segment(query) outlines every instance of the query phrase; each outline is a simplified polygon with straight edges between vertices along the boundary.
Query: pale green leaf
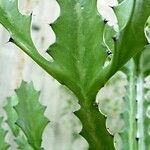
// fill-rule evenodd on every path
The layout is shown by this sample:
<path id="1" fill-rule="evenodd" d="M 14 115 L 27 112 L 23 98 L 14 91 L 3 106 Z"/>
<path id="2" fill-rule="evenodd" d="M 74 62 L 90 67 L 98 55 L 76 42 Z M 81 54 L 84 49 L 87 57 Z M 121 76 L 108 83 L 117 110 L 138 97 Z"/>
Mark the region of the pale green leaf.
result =
<path id="1" fill-rule="evenodd" d="M 44 115 L 45 109 L 45 107 L 40 104 L 39 101 L 39 95 L 40 93 L 34 89 L 33 84 L 31 83 L 22 82 L 22 83 L 19 89 L 16 90 L 16 94 L 18 99 L 18 104 L 15 106 L 14 107 L 18 115 L 18 119 L 16 123 L 22 130 L 25 134 L 27 138 L 29 144 L 36 150 L 37 150 L 41 149 L 42 135 L 45 128 L 49 121 L 48 120 Z"/>
<path id="2" fill-rule="evenodd" d="M 0 150 L 7 150 L 9 146 L 6 142 L 5 140 L 6 136 L 6 132 L 3 128 L 2 126 L 3 120 L 2 116 L 1 118 L 0 116 Z"/>
<path id="3" fill-rule="evenodd" d="M 129 15 L 130 15 L 125 27 L 121 30 L 119 32 L 116 38 L 115 46 L 115 50 L 113 56 L 112 62 L 110 66 L 109 65 L 110 72 L 109 76 L 110 76 L 119 69 L 132 57 L 141 52 L 147 44 L 147 40 L 145 36 L 144 30 L 145 24 L 150 14 L 150 1 L 148 0 L 136 0 L 138 1 L 132 0 L 128 0 L 126 1 L 132 2 L 132 10 Z M 124 11 L 123 7 L 120 11 Z M 123 0 L 122 4 L 124 2 Z M 119 17 L 118 20 L 120 19 Z M 130 6 L 129 7 L 130 9 Z"/>
<path id="4" fill-rule="evenodd" d="M 19 147 L 17 148 L 20 150 L 34 150 L 28 143 L 26 138 L 23 136 L 18 136 L 15 140 Z"/>
<path id="5" fill-rule="evenodd" d="M 121 30 L 126 27 L 126 26 L 128 23 L 128 22 L 130 19 L 131 14 L 133 9 L 134 1 L 135 0 L 122 0 L 119 4 L 118 6 L 114 7 L 114 11 L 118 19 L 118 20 L 119 29 Z"/>
<path id="6" fill-rule="evenodd" d="M 19 149 L 24 150 L 28 150 L 32 149 L 33 150 L 33 149 L 29 144 L 27 141 L 28 140 L 24 137 L 26 136 L 19 136 L 21 135 L 18 135 L 22 133 L 20 128 L 16 125 L 16 122 L 18 118 L 18 116 L 14 108 L 14 106 L 16 106 L 18 102 L 18 99 L 16 95 L 14 95 L 12 96 L 7 98 L 7 103 L 4 107 L 5 113 L 6 111 L 7 119 L 6 121 L 15 137 L 15 140 L 17 144 L 19 147 Z"/>
<path id="7" fill-rule="evenodd" d="M 13 107 L 16 105 L 17 105 L 18 101 L 17 96 L 15 95 L 11 97 L 8 97 L 7 100 L 7 105 L 4 106 L 4 110 L 5 110 L 7 116 L 7 120 L 6 121 L 11 129 L 11 130 L 14 135 L 14 136 L 18 136 L 19 132 L 19 127 L 15 124 L 18 118 L 18 116 L 16 112 Z"/>

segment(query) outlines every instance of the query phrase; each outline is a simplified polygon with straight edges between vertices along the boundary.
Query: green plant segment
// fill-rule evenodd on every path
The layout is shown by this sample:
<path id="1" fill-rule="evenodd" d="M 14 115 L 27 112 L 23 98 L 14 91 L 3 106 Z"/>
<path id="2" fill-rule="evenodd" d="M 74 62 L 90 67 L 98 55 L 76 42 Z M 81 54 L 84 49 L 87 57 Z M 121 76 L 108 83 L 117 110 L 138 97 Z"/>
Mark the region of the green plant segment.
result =
<path id="1" fill-rule="evenodd" d="M 7 122 L 15 138 L 15 140 L 20 150 L 40 150 L 43 148 L 41 147 L 42 141 L 42 135 L 45 128 L 49 121 L 48 120 L 44 115 L 45 109 L 45 107 L 41 105 L 38 101 L 39 101 L 39 92 L 35 90 L 32 83 L 27 83 L 23 81 L 19 89 L 17 89 L 15 95 L 11 97 L 7 98 L 7 104 L 4 108 L 7 115 Z M 2 136 L 0 133 L 0 138 L 4 138 L 4 131 Z M 0 149 L 3 150 L 7 150 L 7 146 L 6 148 Z"/>
<path id="2" fill-rule="evenodd" d="M 130 150 L 137 150 L 137 120 L 136 122 L 137 106 L 136 97 L 137 93 L 136 89 L 137 73 L 137 69 L 134 61 L 133 59 L 127 63 L 127 67 L 125 73 L 127 75 L 128 85 L 126 87 L 126 96 L 124 98 L 124 102 L 125 104 L 123 113 L 121 115 L 122 120 L 123 118 L 124 124 L 123 130 L 120 134 L 122 140 L 123 146 L 122 144 L 123 150 L 127 149 Z"/>
<path id="3" fill-rule="evenodd" d="M 115 71 L 119 68 L 123 66 L 128 60 L 136 54 L 144 49 L 145 45 L 147 45 L 147 40 L 144 33 L 144 29 L 146 21 L 148 18 L 150 14 L 150 10 L 148 6 L 150 6 L 150 1 L 148 0 L 136 0 L 138 1 L 132 0 L 124 0 L 115 8 L 114 9 L 114 10 L 116 13 L 118 20 L 119 28 L 119 32 L 117 36 L 116 35 L 117 40 L 115 46 L 114 54 L 112 63 L 110 69 L 111 67 L 111 72 Z"/>
<path id="4" fill-rule="evenodd" d="M 18 149 L 23 150 L 34 150 L 32 146 L 31 148 L 31 146 L 27 141 L 26 137 L 22 136 L 18 136 L 15 140 L 17 145 L 18 145 Z"/>
<path id="5" fill-rule="evenodd" d="M 106 118 L 99 112 L 97 107 L 94 106 L 96 105 L 91 105 L 84 107 L 81 104 L 82 108 L 77 112 L 75 112 L 75 115 L 81 120 L 83 128 L 80 134 L 88 141 L 90 147 L 88 148 L 94 150 L 108 149 L 110 150 L 114 149 L 113 142 L 113 137 L 110 135 L 109 135 L 107 130 L 106 129 L 105 122 Z M 104 137 L 103 139 L 101 138 Z"/>
<path id="6" fill-rule="evenodd" d="M 7 120 L 6 121 L 9 126 L 10 127 L 12 132 L 14 135 L 14 136 L 18 136 L 19 132 L 19 127 L 15 124 L 18 118 L 17 112 L 14 110 L 14 106 L 17 105 L 18 102 L 16 94 L 15 96 L 9 97 L 7 99 L 7 104 L 8 105 L 4 106 L 4 109 L 7 115 Z"/>
<path id="7" fill-rule="evenodd" d="M 146 98 L 146 95 L 149 89 L 147 89 L 144 87 L 145 79 L 149 74 L 150 76 L 150 72 L 149 68 L 144 68 L 147 67 L 149 65 L 149 61 L 144 61 L 147 60 L 149 58 L 150 54 L 149 49 L 150 51 L 150 47 L 148 46 L 140 57 L 136 58 L 138 59 L 137 64 L 137 99 L 137 128 L 138 148 L 141 149 L 145 150 L 150 149 L 150 145 L 149 142 L 150 138 L 149 129 L 150 122 L 149 111 L 149 99 Z"/>
<path id="8" fill-rule="evenodd" d="M 2 127 L 3 119 L 4 118 L 0 117 L 0 148 L 1 150 L 5 150 L 9 148 L 9 145 L 5 142 L 6 132 Z"/>
<path id="9" fill-rule="evenodd" d="M 125 74 L 127 75 L 128 81 L 127 91 L 127 95 L 124 99 L 125 101 L 125 105 L 123 114 L 121 114 L 122 118 L 123 119 L 125 124 L 123 130 L 120 134 L 121 137 L 123 142 L 123 150 L 127 149 L 132 150 L 145 150 L 150 149 L 150 145 L 149 142 L 150 138 L 149 129 L 150 122 L 149 117 L 150 119 L 149 112 L 149 100 L 146 96 L 149 91 L 149 87 L 148 89 L 144 86 L 145 82 L 145 78 L 149 75 L 150 75 L 149 65 L 149 61 L 147 61 L 150 55 L 150 48 L 148 45 L 145 50 L 144 50 L 142 54 L 141 53 L 139 54 L 126 65 Z"/>
<path id="10" fill-rule="evenodd" d="M 18 104 L 15 106 L 14 107 L 18 115 L 18 120 L 17 118 L 16 124 L 22 129 L 26 136 L 28 140 L 29 144 L 33 145 L 32 146 L 35 150 L 39 150 L 41 145 L 42 139 L 42 134 L 44 130 L 44 129 L 48 123 L 49 122 L 47 118 L 43 115 L 45 111 L 45 107 L 38 103 L 39 95 L 40 93 L 38 92 L 34 89 L 32 84 L 29 84 L 29 85 L 23 82 L 20 88 L 20 89 L 17 90 L 16 93 L 18 100 Z"/>
<path id="11" fill-rule="evenodd" d="M 57 0 L 60 6 L 61 13 L 59 17 L 51 26 L 56 35 L 56 41 L 46 52 L 52 57 L 53 61 L 48 61 L 39 54 L 32 41 L 30 30 L 32 16 L 26 16 L 19 13 L 18 8 L 18 0 L 0 0 L 0 22 L 11 34 L 10 42 L 12 42 L 18 46 L 45 70 L 62 84 L 67 86 L 76 96 L 79 100 L 80 107 L 82 108 L 74 114 L 81 120 L 83 127 L 81 134 L 87 141 L 89 144 L 89 149 L 94 150 L 114 150 L 113 139 L 108 133 L 105 126 L 105 117 L 99 112 L 98 107 L 95 106 L 95 101 L 97 93 L 105 84 L 127 61 L 138 53 L 142 51 L 147 44 L 147 40 L 144 31 L 145 23 L 150 13 L 150 0 L 125 0 L 120 2 L 119 6 L 114 8 L 114 10 L 118 18 L 119 29 L 115 36 L 111 37 L 113 40 L 114 47 L 108 54 L 108 46 L 106 41 L 108 37 L 105 36 L 105 32 L 108 25 L 99 14 L 97 10 L 97 0 Z M 26 118 L 25 113 L 31 109 L 30 104 L 35 103 L 36 100 L 31 101 L 29 97 L 26 102 L 22 100 L 22 96 L 26 97 L 27 95 L 17 92 L 21 101 L 15 108 L 19 117 L 17 123 L 25 133 L 28 139 L 28 142 L 37 150 L 41 143 L 41 134 L 43 130 L 37 135 L 37 128 L 44 129 L 48 121 L 40 116 L 44 113 L 44 107 L 39 113 L 37 109 L 26 117 L 29 117 L 31 114 L 31 118 Z M 30 119 L 35 117 L 37 113 L 39 122 L 36 129 Z M 108 65 L 105 67 L 105 63 L 110 53 L 112 53 L 112 57 Z M 129 85 L 129 92 L 131 92 L 129 99 L 135 98 L 132 94 L 133 87 Z M 131 74 L 131 78 L 129 80 L 130 84 L 134 84 L 134 74 Z M 21 109 L 24 105 L 29 103 L 27 110 Z M 38 95 L 37 94 L 32 97 L 37 99 Z M 28 122 L 31 128 L 27 129 Z M 43 123 L 41 127 L 41 123 L 41 119 L 43 119 Z M 133 115 L 135 110 L 132 107 Z M 34 131 L 33 135 L 30 130 Z M 135 129 L 131 127 L 131 129 Z"/>
<path id="12" fill-rule="evenodd" d="M 8 124 L 15 138 L 16 144 L 17 142 L 18 148 L 22 149 L 20 150 L 25 150 L 25 149 L 29 150 L 33 150 L 33 148 L 28 143 L 26 138 L 22 132 L 23 131 L 19 128 L 20 127 L 16 125 L 16 121 L 18 120 L 18 116 L 16 110 L 15 112 L 14 105 L 15 107 L 18 103 L 18 99 L 16 95 L 15 93 L 15 95 L 7 98 L 7 105 L 4 106 L 4 109 L 6 113 L 7 117 L 6 123 Z M 6 150 L 8 149 L 3 149 Z"/>

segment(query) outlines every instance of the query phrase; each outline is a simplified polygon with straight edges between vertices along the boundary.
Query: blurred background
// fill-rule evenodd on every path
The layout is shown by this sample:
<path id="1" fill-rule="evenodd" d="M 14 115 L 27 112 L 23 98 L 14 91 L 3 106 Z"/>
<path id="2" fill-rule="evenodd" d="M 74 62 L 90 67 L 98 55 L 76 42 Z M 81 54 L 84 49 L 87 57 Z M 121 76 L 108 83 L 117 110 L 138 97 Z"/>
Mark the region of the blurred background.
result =
<path id="1" fill-rule="evenodd" d="M 41 103 L 47 107 L 45 114 L 51 122 L 46 128 L 44 132 L 42 146 L 47 150 L 87 150 L 88 146 L 87 142 L 80 136 L 78 134 L 82 127 L 80 121 L 74 116 L 72 112 L 80 108 L 77 101 L 71 92 L 66 88 L 62 86 L 45 72 L 36 64 L 24 53 L 20 50 L 14 45 L 8 42 L 9 37 L 9 33 L 0 25 L 0 116 L 5 115 L 3 107 L 6 103 L 6 97 L 7 97 L 13 94 L 13 90 L 19 87 L 22 80 L 29 81 L 33 81 L 34 85 L 37 90 L 41 90 Z M 55 35 L 54 33 L 48 24 L 54 22 L 57 18 L 59 16 L 60 10 L 58 3 L 54 0 L 19 0 L 19 8 L 21 13 L 26 14 L 30 14 L 32 11 L 33 13 L 32 34 L 33 40 L 37 48 L 42 55 L 46 57 L 45 51 L 51 44 L 55 42 Z M 123 109 L 123 102 L 122 98 L 125 92 L 126 78 L 121 72 L 118 72 L 107 84 L 99 93 L 97 97 L 97 101 L 101 101 L 100 109 L 103 113 L 108 115 L 106 126 L 110 127 L 110 132 L 114 134 L 117 139 L 119 140 L 117 133 L 122 127 L 122 123 L 119 116 Z M 117 5 L 117 0 L 106 0 L 102 2 L 98 1 L 98 9 L 101 15 L 108 20 L 110 25 L 116 26 L 117 22 L 116 18 L 111 8 L 111 6 Z M 12 150 L 16 150 L 16 146 L 12 139 L 11 131 L 7 136 L 7 141 L 12 145 L 10 149 Z M 120 149 L 121 143 L 116 146 Z M 113 82 L 113 87 L 111 86 Z"/>

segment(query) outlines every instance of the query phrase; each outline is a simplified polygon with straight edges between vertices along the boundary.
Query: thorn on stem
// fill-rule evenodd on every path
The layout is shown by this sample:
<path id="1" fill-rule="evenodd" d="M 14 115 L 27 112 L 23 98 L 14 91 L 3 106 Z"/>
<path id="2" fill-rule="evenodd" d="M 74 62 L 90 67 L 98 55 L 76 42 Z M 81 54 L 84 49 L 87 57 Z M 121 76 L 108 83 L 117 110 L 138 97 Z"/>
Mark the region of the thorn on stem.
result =
<path id="1" fill-rule="evenodd" d="M 136 137 L 136 141 L 139 141 L 139 137 Z"/>
<path id="2" fill-rule="evenodd" d="M 49 25 L 51 28 L 53 24 L 51 23 L 49 23 Z"/>
<path id="3" fill-rule="evenodd" d="M 106 118 L 107 120 L 107 116 L 105 115 L 103 115 L 105 120 Z"/>
<path id="4" fill-rule="evenodd" d="M 32 18 L 33 14 L 33 10 L 30 14 L 30 18 Z"/>
<path id="5" fill-rule="evenodd" d="M 10 42 L 14 43 L 14 41 L 12 37 L 10 37 L 8 41 L 9 42 Z"/>
<path id="6" fill-rule="evenodd" d="M 111 7 L 114 11 L 114 6 L 110 6 L 110 9 Z"/>
<path id="7" fill-rule="evenodd" d="M 98 108 L 98 103 L 96 102 L 94 102 L 93 105 L 94 106 L 97 108 Z"/>
<path id="8" fill-rule="evenodd" d="M 107 24 L 108 22 L 108 20 L 104 19 L 104 24 Z"/>
<path id="9" fill-rule="evenodd" d="M 112 38 L 115 43 L 117 40 L 116 36 L 115 36 L 113 37 Z"/>
<path id="10" fill-rule="evenodd" d="M 108 56 L 112 54 L 112 52 L 108 50 L 107 53 Z"/>

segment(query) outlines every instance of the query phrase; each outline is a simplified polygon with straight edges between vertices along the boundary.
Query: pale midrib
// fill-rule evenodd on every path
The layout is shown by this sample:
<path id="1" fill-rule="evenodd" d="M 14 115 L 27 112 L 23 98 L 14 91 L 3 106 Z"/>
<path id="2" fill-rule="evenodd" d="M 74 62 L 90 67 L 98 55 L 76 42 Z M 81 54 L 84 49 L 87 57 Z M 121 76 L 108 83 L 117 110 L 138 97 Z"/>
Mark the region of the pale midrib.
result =
<path id="1" fill-rule="evenodd" d="M 77 25 L 77 36 L 76 34 L 77 38 L 76 36 L 77 44 L 77 51 L 74 53 L 77 55 L 78 59 L 76 64 L 75 65 L 76 69 L 77 67 L 77 71 L 81 86 L 80 87 L 81 89 L 82 85 L 84 85 L 84 67 L 82 66 L 83 64 L 83 57 L 84 55 L 83 48 L 85 48 L 83 44 L 84 44 L 84 36 L 82 32 L 83 20 L 84 19 L 83 16 L 84 7 L 83 6 L 82 8 L 80 3 L 77 3 L 75 6 Z"/>

